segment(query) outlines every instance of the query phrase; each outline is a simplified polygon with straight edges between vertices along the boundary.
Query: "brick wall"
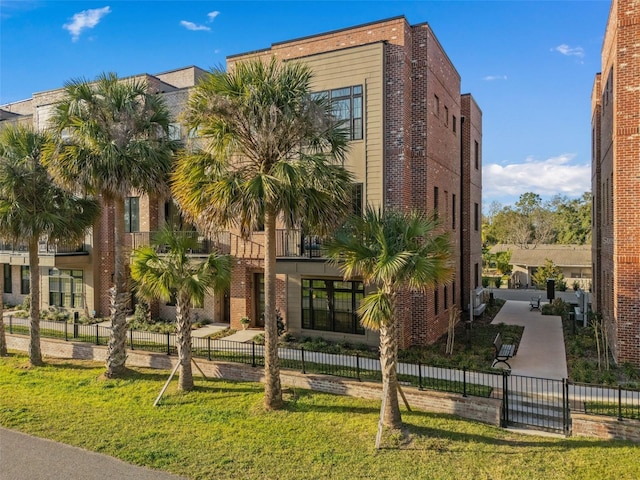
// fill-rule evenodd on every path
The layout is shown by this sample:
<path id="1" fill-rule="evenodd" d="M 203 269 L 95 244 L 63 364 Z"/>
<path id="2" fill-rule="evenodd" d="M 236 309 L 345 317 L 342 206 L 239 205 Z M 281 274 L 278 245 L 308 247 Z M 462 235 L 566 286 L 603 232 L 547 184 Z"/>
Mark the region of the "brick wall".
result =
<path id="1" fill-rule="evenodd" d="M 598 142 L 593 154 L 594 176 L 592 182 L 594 198 L 594 280 L 596 284 L 595 308 L 601 313 L 610 333 L 610 345 L 618 363 L 629 362 L 640 366 L 640 223 L 637 218 L 640 207 L 640 183 L 637 178 L 640 167 L 640 119 L 638 115 L 640 75 L 640 0 L 613 0 L 602 49 L 602 72 L 596 79 L 592 96 L 592 122 L 594 142 Z"/>
<path id="2" fill-rule="evenodd" d="M 609 440 L 626 440 L 636 442 L 640 442 L 640 421 L 627 419 L 620 421 L 615 418 L 577 413 L 571 413 L 572 425 L 572 436 L 591 437 Z"/>

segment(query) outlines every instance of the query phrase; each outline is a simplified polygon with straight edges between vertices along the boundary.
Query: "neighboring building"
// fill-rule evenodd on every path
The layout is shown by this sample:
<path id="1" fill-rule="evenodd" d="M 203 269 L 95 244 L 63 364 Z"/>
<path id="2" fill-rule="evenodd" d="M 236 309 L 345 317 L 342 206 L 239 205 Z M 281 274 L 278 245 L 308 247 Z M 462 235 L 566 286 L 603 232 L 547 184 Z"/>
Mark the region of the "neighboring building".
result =
<path id="1" fill-rule="evenodd" d="M 592 283 L 591 246 L 587 245 L 561 245 L 557 244 L 529 245 L 525 248 L 512 244 L 499 244 L 492 247 L 489 253 L 493 254 L 506 251 L 511 251 L 511 264 L 513 268 L 508 284 L 509 288 L 520 288 L 533 287 L 532 276 L 538 268 L 544 265 L 547 259 L 552 261 L 560 270 L 566 282 L 568 289 L 572 289 L 575 283 L 581 290 L 590 291 Z"/>
<path id="2" fill-rule="evenodd" d="M 460 76 L 427 24 L 409 25 L 403 16 L 276 44 L 267 49 L 228 57 L 228 65 L 252 58 L 301 59 L 315 71 L 314 91 L 328 95 L 350 125 L 351 145 L 345 164 L 356 176 L 355 196 L 361 209 L 367 203 L 385 208 L 437 210 L 445 228 L 450 231 L 454 249 L 455 275 L 453 283 L 427 294 L 405 293 L 400 300 L 401 346 L 431 343 L 447 330 L 449 310 L 454 304 L 466 310 L 472 291 L 481 285 L 481 231 L 482 113 L 470 94 L 460 94 Z M 277 231 L 277 304 L 290 332 L 297 335 L 322 336 L 333 340 L 377 344 L 377 334 L 362 329 L 355 310 L 366 292 L 361 281 L 343 282 L 339 272 L 318 255 L 320 239 L 305 237 L 298 231 Z M 198 312 L 200 317 L 228 323 L 239 329 L 241 317 L 251 317 L 253 326 L 261 326 L 264 304 L 263 235 L 258 231 L 245 241 L 235 232 L 224 232 L 214 239 L 202 239 L 203 254 L 215 247 L 235 257 L 232 283 L 229 292 L 207 300 Z M 106 316 L 108 309 L 107 289 L 111 280 L 113 252 L 99 240 L 113 220 L 113 212 L 106 211 L 84 244 L 82 255 L 56 255 L 42 265 L 43 283 L 43 308 L 72 292 L 82 292 L 89 309 Z M 179 222 L 179 214 L 170 199 L 131 195 L 127 209 L 131 247 L 149 243 L 150 233 L 166 222 Z M 190 89 L 204 72 L 195 66 L 158 75 L 143 75 L 165 97 L 176 115 L 184 105 Z M 0 107 L 3 120 L 25 119 L 44 129 L 47 109 L 60 90 L 35 95 L 30 100 Z M 6 264 L 16 290 L 20 265 L 26 264 L 26 254 L 0 249 L 0 263 Z M 166 318 L 173 315 L 173 306 L 157 306 L 157 314 Z M 56 275 L 53 266 L 64 272 L 64 279 L 51 279 Z M 184 138 L 187 133 L 176 124 L 176 134 Z M 64 300 L 64 306 L 79 308 L 79 304 Z M 5 300 L 19 300 L 21 296 L 11 297 L 5 292 Z M 55 286 L 64 292 L 51 291 Z"/>
<path id="3" fill-rule="evenodd" d="M 630 362 L 640 367 L 640 111 L 640 0 L 613 0 L 603 42 L 601 72 L 596 75 L 592 95 L 592 133 L 593 259 L 594 281 L 593 310 L 601 314 L 608 327 L 610 346 L 617 363 Z"/>

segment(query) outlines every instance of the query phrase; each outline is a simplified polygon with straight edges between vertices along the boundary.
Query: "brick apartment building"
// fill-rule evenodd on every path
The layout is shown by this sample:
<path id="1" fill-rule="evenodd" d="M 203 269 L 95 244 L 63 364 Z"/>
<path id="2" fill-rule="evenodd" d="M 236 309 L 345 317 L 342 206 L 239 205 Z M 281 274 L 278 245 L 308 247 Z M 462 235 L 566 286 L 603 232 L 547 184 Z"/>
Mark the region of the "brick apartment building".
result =
<path id="1" fill-rule="evenodd" d="M 596 75 L 592 95 L 592 123 L 593 265 L 594 279 L 593 310 L 602 314 L 608 328 L 610 345 L 617 363 L 629 362 L 640 366 L 640 66 L 640 0 L 613 0 L 611 6 L 603 43 L 601 72 Z"/>
<path id="2" fill-rule="evenodd" d="M 427 24 L 410 25 L 403 16 L 354 27 L 274 44 L 270 48 L 228 57 L 228 65 L 253 58 L 305 61 L 314 71 L 314 91 L 327 95 L 350 125 L 350 150 L 344 165 L 356 175 L 355 195 L 360 204 L 438 212 L 444 227 L 451 232 L 455 263 L 455 281 L 428 294 L 405 293 L 400 304 L 402 346 L 431 343 L 446 331 L 450 307 L 457 305 L 466 309 L 475 288 L 481 286 L 481 209 L 482 113 L 471 95 L 460 93 L 460 76 Z M 347 282 L 321 257 L 318 249 L 321 239 L 305 237 L 299 232 L 280 229 L 277 234 L 277 305 L 291 333 L 359 343 L 377 344 L 377 335 L 360 327 L 355 311 L 365 289 L 360 281 Z M 264 292 L 262 233 L 256 232 L 246 241 L 234 232 L 224 232 L 214 239 L 202 239 L 202 254 L 215 247 L 236 257 L 230 291 L 208 300 L 197 312 L 203 318 L 225 322 L 238 329 L 242 316 L 251 317 L 253 326 L 260 326 Z M 52 290 L 50 278 L 62 270 L 69 283 L 64 289 L 81 293 L 89 309 L 102 316 L 108 313 L 108 290 L 113 252 L 99 240 L 113 220 L 113 213 L 106 210 L 78 253 L 42 253 L 43 309 L 60 297 Z M 148 243 L 151 232 L 179 216 L 172 200 L 135 195 L 132 191 L 127 210 L 131 246 Z M 144 75 L 151 86 L 161 93 L 177 116 L 188 96 L 188 91 L 204 73 L 197 66 L 156 75 Z M 46 125 L 46 112 L 60 91 L 35 94 L 29 100 L 0 107 L 3 121 L 30 120 L 40 129 Z M 0 249 L 0 260 L 12 290 L 18 292 L 27 254 Z M 170 319 L 173 307 L 161 305 L 158 314 Z M 4 300 L 19 300 L 20 295 L 5 291 Z M 185 139 L 187 132 L 176 123 L 175 132 Z M 52 282 L 57 289 L 63 278 Z"/>

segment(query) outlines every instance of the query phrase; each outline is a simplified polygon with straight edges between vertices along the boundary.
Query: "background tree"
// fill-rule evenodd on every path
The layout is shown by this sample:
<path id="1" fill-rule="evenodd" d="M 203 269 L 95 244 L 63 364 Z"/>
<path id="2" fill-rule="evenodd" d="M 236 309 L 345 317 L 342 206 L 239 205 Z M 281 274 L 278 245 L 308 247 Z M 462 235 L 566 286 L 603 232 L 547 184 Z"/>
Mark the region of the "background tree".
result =
<path id="1" fill-rule="evenodd" d="M 168 177 L 172 167 L 173 155 L 179 144 L 169 139 L 170 114 L 160 95 L 150 90 L 143 80 L 121 80 L 113 73 L 99 75 L 95 81 L 73 80 L 65 84 L 63 100 L 57 104 L 52 120 L 57 132 L 66 134 L 63 141 L 47 152 L 47 162 L 57 180 L 63 184 L 95 194 L 99 194 L 107 207 L 114 207 L 114 227 L 109 244 L 114 245 L 114 283 L 110 290 L 111 300 L 111 331 L 107 356 L 105 377 L 117 377 L 125 371 L 126 351 L 126 310 L 129 294 L 126 270 L 127 259 L 124 244 L 125 224 L 124 199 L 133 193 L 168 194 Z"/>
<path id="2" fill-rule="evenodd" d="M 215 70 L 197 85 L 189 102 L 185 118 L 189 127 L 201 135 L 202 149 L 196 148 L 180 158 L 173 180 L 173 192 L 185 214 L 203 230 L 210 232 L 220 228 L 238 228 L 245 238 L 264 225 L 265 252 L 264 263 L 265 292 L 265 408 L 271 409 L 281 408 L 282 399 L 277 348 L 275 248 L 277 218 L 288 228 L 304 228 L 318 234 L 328 233 L 343 220 L 350 206 L 351 176 L 341 165 L 347 145 L 346 131 L 333 117 L 326 99 L 311 96 L 312 71 L 302 63 L 292 62 L 280 63 L 273 59 L 269 64 L 257 60 L 236 64 L 230 72 Z"/>
<path id="3" fill-rule="evenodd" d="M 28 245 L 30 291 L 31 298 L 29 311 L 30 321 L 30 335 L 29 356 L 31 365 L 43 365 L 40 344 L 40 290 L 39 243 L 44 238 L 49 244 L 61 240 L 67 242 L 81 240 L 87 230 L 93 223 L 99 211 L 99 206 L 96 201 L 78 197 L 55 185 L 41 160 L 44 146 L 51 140 L 49 136 L 22 125 L 11 125 L 0 130 L 0 236 L 16 243 L 26 241 Z"/>
<path id="4" fill-rule="evenodd" d="M 176 311 L 176 329 L 178 357 L 180 363 L 179 382 L 179 389 L 187 391 L 192 390 L 194 385 L 191 364 L 192 359 L 191 348 L 191 331 L 192 327 L 191 306 L 202 304 L 208 291 L 219 291 L 229 286 L 231 275 L 231 257 L 227 255 L 210 254 L 205 260 L 189 258 L 188 253 L 197 247 L 197 234 L 189 232 L 176 232 L 167 226 L 156 235 L 152 246 L 145 246 L 132 251 L 133 259 L 131 267 L 131 275 L 136 284 L 137 295 L 148 301 L 159 300 L 168 301 L 175 297 Z M 160 246 L 168 249 L 166 254 L 157 254 Z"/>
<path id="5" fill-rule="evenodd" d="M 452 277 L 450 240 L 448 234 L 438 232 L 438 223 L 434 216 L 428 217 L 419 213 L 406 213 L 389 210 L 384 212 L 368 207 L 362 217 L 354 217 L 326 244 L 326 253 L 331 260 L 342 272 L 346 280 L 360 279 L 372 290 L 362 301 L 358 311 L 363 327 L 380 332 L 380 359 L 384 385 L 387 395 L 383 417 L 384 425 L 395 430 L 401 428 L 402 424 L 398 400 L 398 384 L 396 371 L 398 350 L 398 328 L 396 312 L 398 294 L 406 289 L 425 292 L 439 284 L 449 282 Z"/>
<path id="6" fill-rule="evenodd" d="M 547 280 L 551 279 L 555 280 L 556 284 L 559 284 L 560 282 L 564 282 L 564 276 L 560 268 L 554 264 L 552 260 L 546 259 L 544 265 L 536 269 L 532 276 L 533 282 L 540 288 L 545 288 Z"/>

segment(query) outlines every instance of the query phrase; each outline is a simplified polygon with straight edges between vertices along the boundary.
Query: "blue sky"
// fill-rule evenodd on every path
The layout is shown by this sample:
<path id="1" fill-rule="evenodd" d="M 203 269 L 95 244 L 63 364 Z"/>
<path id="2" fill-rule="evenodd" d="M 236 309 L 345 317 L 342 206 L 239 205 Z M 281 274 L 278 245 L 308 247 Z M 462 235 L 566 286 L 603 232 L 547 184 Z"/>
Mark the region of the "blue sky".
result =
<path id="1" fill-rule="evenodd" d="M 94 78 L 101 72 L 112 71 L 123 77 L 140 73 L 158 73 L 194 64 L 206 69 L 224 64 L 226 56 L 268 47 L 273 43 L 402 15 L 412 24 L 428 22 L 462 77 L 462 93 L 472 93 L 483 112 L 483 203 L 486 208 L 493 200 L 507 205 L 529 190 L 547 199 L 556 193 L 575 197 L 590 189 L 591 122 L 590 97 L 595 73 L 600 71 L 601 47 L 610 5 L 610 0 L 558 1 L 255 1 L 60 1 L 0 0 L 0 105 L 27 98 L 34 92 L 58 88 L 71 78 Z"/>

